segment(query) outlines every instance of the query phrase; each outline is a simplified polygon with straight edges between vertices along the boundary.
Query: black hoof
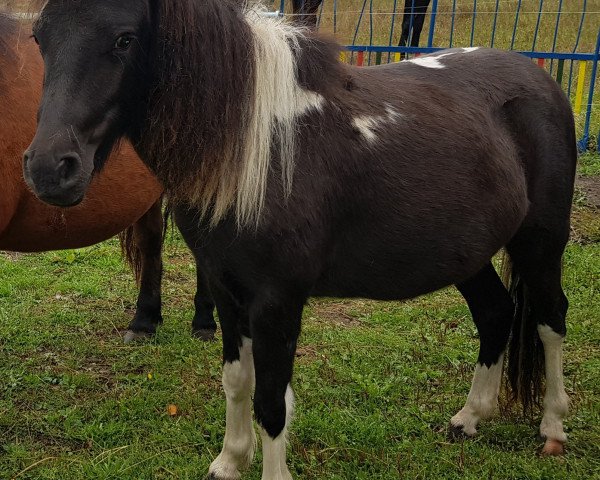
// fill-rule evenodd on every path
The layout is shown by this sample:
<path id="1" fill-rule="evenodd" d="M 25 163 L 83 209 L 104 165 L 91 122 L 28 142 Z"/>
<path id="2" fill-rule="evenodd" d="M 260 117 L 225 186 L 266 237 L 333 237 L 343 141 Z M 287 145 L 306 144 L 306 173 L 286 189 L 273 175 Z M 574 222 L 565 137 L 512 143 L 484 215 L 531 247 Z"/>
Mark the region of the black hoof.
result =
<path id="1" fill-rule="evenodd" d="M 215 334 L 216 330 L 210 329 L 195 329 L 192 331 L 192 335 L 197 338 L 204 341 L 215 341 Z"/>
<path id="2" fill-rule="evenodd" d="M 205 478 L 205 480 L 228 480 L 227 478 L 218 476 L 217 475 L 213 473 L 209 473 Z"/>
<path id="3" fill-rule="evenodd" d="M 153 337 L 153 333 L 141 331 L 127 330 L 123 338 L 124 344 L 129 344 L 136 341 L 143 340 Z"/>
<path id="4" fill-rule="evenodd" d="M 462 425 L 455 425 L 451 424 L 449 425 L 448 434 L 448 439 L 451 441 L 462 441 L 466 439 L 470 438 L 470 436 L 464 432 L 463 427 Z"/>

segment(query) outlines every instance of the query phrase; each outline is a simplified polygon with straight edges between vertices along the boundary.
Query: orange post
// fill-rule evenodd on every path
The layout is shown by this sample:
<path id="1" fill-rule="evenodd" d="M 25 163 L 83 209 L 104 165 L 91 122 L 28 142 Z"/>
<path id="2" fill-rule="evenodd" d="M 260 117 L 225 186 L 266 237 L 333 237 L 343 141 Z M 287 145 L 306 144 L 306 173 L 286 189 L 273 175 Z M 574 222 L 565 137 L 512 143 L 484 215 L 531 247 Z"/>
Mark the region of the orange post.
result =
<path id="1" fill-rule="evenodd" d="M 364 53 L 363 51 L 359 51 L 357 55 L 357 66 L 363 66 L 364 60 Z"/>

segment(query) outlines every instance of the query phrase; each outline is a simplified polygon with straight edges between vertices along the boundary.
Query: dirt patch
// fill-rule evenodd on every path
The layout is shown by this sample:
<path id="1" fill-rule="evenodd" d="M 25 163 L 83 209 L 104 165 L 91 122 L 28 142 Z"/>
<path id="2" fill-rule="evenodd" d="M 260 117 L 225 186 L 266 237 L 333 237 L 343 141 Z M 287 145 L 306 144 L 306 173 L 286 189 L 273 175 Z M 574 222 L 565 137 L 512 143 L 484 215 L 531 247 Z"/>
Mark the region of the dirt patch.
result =
<path id="1" fill-rule="evenodd" d="M 24 254 L 19 252 L 5 251 L 0 251 L 0 255 L 4 258 L 11 262 L 15 262 L 19 261 L 20 258 L 24 256 Z"/>
<path id="2" fill-rule="evenodd" d="M 576 184 L 571 221 L 571 241 L 583 244 L 600 242 L 600 176 L 590 176 L 586 177 L 578 176 L 576 180 Z"/>
<path id="3" fill-rule="evenodd" d="M 372 302 L 355 300 L 342 300 L 338 301 L 328 300 L 317 300 L 310 303 L 311 316 L 318 320 L 333 324 L 349 327 L 355 327 L 361 325 L 361 317 Z"/>
<path id="4" fill-rule="evenodd" d="M 600 176 L 595 176 L 583 177 L 579 176 L 576 180 L 576 186 L 580 191 L 584 195 L 582 201 L 588 206 L 600 209 Z"/>

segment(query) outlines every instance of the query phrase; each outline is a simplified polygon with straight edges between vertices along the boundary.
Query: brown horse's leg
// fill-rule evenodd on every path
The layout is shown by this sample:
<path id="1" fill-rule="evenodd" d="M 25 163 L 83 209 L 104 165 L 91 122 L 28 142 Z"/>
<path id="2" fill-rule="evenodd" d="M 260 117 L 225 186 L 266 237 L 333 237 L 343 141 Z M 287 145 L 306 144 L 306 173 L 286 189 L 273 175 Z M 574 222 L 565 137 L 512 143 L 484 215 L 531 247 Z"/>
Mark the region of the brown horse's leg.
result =
<path id="1" fill-rule="evenodd" d="M 163 226 L 162 203 L 158 200 L 133 226 L 133 235 L 134 247 L 139 258 L 140 270 L 140 290 L 137 302 L 137 310 L 124 339 L 127 343 L 137 338 L 150 336 L 154 334 L 158 325 L 162 323 L 161 308 L 162 253 L 163 235 Z"/>
<path id="2" fill-rule="evenodd" d="M 194 301 L 195 307 L 195 313 L 192 324 L 192 334 L 197 337 L 203 340 L 213 340 L 216 330 L 216 325 L 213 314 L 215 306 L 211 295 L 210 286 L 203 269 L 202 262 L 198 262 L 202 257 L 202 251 L 198 246 L 203 243 L 198 235 L 198 214 L 185 207 L 176 207 L 173 211 L 173 218 L 184 240 L 194 256 L 196 262 L 197 276 L 197 290 Z"/>
<path id="3" fill-rule="evenodd" d="M 195 313 L 192 324 L 192 332 L 194 336 L 206 341 L 213 340 L 217 328 L 213 314 L 215 306 L 210 293 L 208 281 L 196 261 L 197 269 L 197 289 L 194 301 L 195 307 Z"/>

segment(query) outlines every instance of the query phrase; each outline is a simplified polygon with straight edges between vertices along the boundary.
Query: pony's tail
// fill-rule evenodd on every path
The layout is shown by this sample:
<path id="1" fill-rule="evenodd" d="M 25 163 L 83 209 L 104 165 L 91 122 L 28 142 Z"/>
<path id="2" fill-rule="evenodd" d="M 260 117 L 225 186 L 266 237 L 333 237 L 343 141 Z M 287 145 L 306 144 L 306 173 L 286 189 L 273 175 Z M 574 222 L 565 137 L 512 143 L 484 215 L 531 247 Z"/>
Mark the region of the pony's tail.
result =
<path id="1" fill-rule="evenodd" d="M 502 268 L 502 276 L 515 305 L 511 336 L 508 348 L 507 385 L 510 393 L 509 398 L 514 402 L 521 402 L 525 413 L 531 412 L 532 408 L 540 405 L 544 373 L 544 353 L 543 346 L 537 330 L 537 323 L 533 314 L 526 283 L 513 266 L 507 253 L 505 251 Z"/>
<path id="2" fill-rule="evenodd" d="M 118 235 L 122 255 L 134 274 L 137 286 L 140 286 L 142 266 L 142 253 L 135 240 L 134 230 L 134 226 L 132 225 Z"/>

